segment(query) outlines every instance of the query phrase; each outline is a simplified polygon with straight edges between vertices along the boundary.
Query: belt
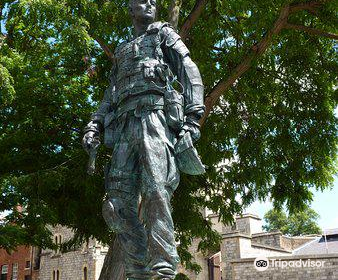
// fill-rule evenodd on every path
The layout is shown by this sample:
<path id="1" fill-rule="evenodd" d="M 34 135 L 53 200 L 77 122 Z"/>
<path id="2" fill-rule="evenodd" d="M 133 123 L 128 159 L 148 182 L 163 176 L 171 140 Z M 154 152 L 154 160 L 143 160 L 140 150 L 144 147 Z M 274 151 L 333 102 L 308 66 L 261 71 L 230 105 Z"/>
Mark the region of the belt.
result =
<path id="1" fill-rule="evenodd" d="M 116 112 L 116 117 L 118 117 L 127 112 L 129 112 L 133 111 L 136 117 L 140 117 L 143 112 L 157 110 L 162 110 L 164 107 L 164 98 L 162 95 L 156 94 L 151 94 L 147 94 L 134 96 L 124 101 L 120 104 L 119 104 L 117 109 Z"/>

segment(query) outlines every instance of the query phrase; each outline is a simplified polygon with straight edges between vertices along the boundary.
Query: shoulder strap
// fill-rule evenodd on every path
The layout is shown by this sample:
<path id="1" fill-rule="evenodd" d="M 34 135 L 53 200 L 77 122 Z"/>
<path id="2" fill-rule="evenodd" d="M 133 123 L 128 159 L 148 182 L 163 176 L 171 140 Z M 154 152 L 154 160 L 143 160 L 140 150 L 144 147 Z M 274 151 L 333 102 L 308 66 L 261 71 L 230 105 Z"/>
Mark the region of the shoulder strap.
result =
<path id="1" fill-rule="evenodd" d="M 170 23 L 166 22 L 162 22 L 158 21 L 159 22 L 155 22 L 150 25 L 149 26 L 147 30 L 147 33 L 150 34 L 159 33 L 162 28 L 165 27 L 171 27 L 173 28 Z"/>

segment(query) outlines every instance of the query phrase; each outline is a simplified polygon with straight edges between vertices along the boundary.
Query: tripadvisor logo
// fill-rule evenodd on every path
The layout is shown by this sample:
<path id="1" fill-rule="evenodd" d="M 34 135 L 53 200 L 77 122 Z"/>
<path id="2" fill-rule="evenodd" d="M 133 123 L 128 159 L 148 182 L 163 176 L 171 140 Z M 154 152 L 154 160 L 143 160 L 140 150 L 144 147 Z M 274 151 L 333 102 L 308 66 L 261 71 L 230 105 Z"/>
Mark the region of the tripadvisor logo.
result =
<path id="1" fill-rule="evenodd" d="M 260 271 L 264 271 L 268 269 L 269 265 L 269 260 L 265 257 L 257 257 L 254 262 L 254 267 L 255 265 L 256 270 Z"/>
<path id="2" fill-rule="evenodd" d="M 325 263 L 325 261 L 309 259 L 305 260 L 301 259 L 295 260 L 270 259 L 270 264 L 269 261 L 266 257 L 260 256 L 262 257 L 257 257 L 254 262 L 254 266 L 257 271 L 264 271 L 268 269 L 269 267 L 274 268 L 279 268 L 283 269 L 288 268 L 320 268 L 324 267 Z"/>

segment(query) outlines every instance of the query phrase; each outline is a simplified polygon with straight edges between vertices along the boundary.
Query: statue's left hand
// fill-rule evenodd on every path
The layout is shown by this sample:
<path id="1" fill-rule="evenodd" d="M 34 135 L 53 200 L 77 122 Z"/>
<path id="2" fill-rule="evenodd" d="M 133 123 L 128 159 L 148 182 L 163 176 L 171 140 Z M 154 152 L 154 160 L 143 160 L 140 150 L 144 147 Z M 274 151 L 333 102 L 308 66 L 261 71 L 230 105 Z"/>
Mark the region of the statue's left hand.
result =
<path id="1" fill-rule="evenodd" d="M 97 135 L 94 131 L 90 131 L 86 132 L 82 140 L 82 145 L 84 149 L 85 149 L 88 154 L 90 154 L 90 150 L 92 149 L 92 145 L 93 141 Z"/>
<path id="2" fill-rule="evenodd" d="M 190 123 L 185 123 L 179 135 L 180 138 L 184 136 L 183 135 L 187 132 L 190 132 L 193 142 L 195 142 L 200 138 L 201 134 L 198 126 L 194 125 Z"/>

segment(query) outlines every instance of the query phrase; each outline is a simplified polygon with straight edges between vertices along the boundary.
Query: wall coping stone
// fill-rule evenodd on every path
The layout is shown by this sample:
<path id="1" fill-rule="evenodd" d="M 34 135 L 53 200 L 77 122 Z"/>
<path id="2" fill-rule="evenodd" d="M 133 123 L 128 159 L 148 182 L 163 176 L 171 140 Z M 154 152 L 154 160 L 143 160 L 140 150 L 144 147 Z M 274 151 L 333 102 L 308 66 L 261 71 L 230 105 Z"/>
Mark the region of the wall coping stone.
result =
<path id="1" fill-rule="evenodd" d="M 237 219 L 252 218 L 258 220 L 262 220 L 259 216 L 254 214 L 249 214 L 250 213 L 246 214 L 240 215 L 235 216 L 236 221 Z"/>
<path id="2" fill-rule="evenodd" d="M 321 235 L 314 235 L 298 236 L 289 236 L 283 235 L 282 237 L 286 239 L 299 240 L 306 240 L 308 239 L 310 241 L 315 239 L 321 237 Z"/>
<path id="3" fill-rule="evenodd" d="M 252 239 L 250 235 L 245 234 L 238 232 L 240 231 L 234 231 L 236 232 L 227 233 L 223 233 L 222 235 L 222 239 L 226 239 L 239 237 L 241 238 Z"/>
<path id="4" fill-rule="evenodd" d="M 290 253 L 291 255 L 292 251 L 286 250 L 284 249 L 271 246 L 259 244 L 257 243 L 252 243 L 251 246 L 253 247 L 266 249 L 274 251 L 282 252 L 286 253 Z"/>
<path id="5" fill-rule="evenodd" d="M 207 215 L 207 218 L 212 218 L 219 217 L 219 214 L 215 213 L 210 213 L 212 214 Z"/>
<path id="6" fill-rule="evenodd" d="M 252 237 L 259 237 L 263 236 L 276 235 L 282 235 L 282 232 L 280 231 L 272 231 L 270 232 L 266 232 L 256 233 L 252 234 Z"/>

